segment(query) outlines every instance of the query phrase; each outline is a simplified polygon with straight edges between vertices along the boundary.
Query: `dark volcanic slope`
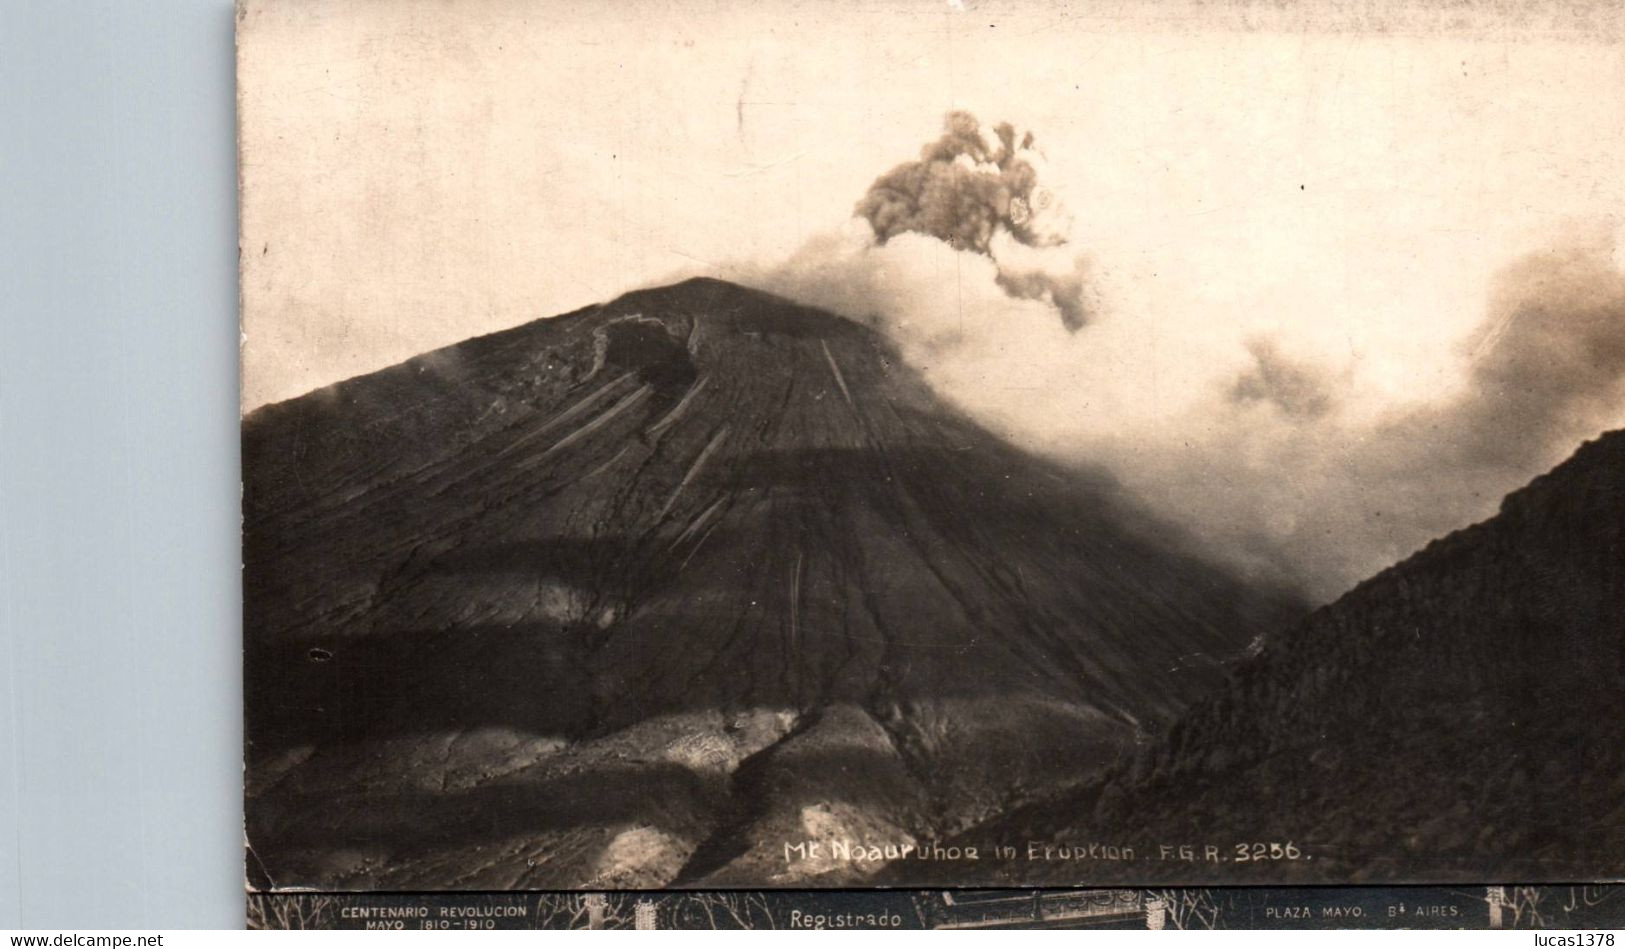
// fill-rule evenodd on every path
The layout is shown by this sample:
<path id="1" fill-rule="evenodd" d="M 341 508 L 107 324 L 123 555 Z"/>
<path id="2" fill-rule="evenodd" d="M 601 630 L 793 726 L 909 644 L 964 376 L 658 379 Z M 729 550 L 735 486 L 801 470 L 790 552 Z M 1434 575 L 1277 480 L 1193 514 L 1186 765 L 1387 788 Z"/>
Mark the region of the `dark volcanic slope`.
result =
<path id="1" fill-rule="evenodd" d="M 1506 499 L 1497 517 L 1447 537 L 1318 611 L 1239 671 L 1237 687 L 1193 709 L 1162 743 L 1102 781 L 1050 803 L 1032 806 L 984 833 L 1023 840 L 1130 842 L 1144 859 L 1129 864 L 1049 863 L 982 868 L 997 878 L 1052 881 L 1105 876 L 1145 883 L 1248 880 L 1465 882 L 1489 879 L 1539 882 L 1625 878 L 1625 431 L 1583 446 L 1572 459 Z M 1158 842 L 1219 844 L 1227 858 L 1240 841 L 1293 843 L 1313 860 L 1228 863 L 1220 867 L 1156 861 Z"/>
<path id="2" fill-rule="evenodd" d="M 852 868 L 783 862 L 783 842 L 817 837 L 900 842 L 963 827 L 1016 797 L 1055 788 L 1055 777 L 1085 774 L 1138 732 L 1163 725 L 1253 638 L 1297 614 L 1287 598 L 1261 594 L 1181 551 L 1156 524 L 1115 498 L 1108 484 L 1018 453 L 937 401 L 874 333 L 849 321 L 718 281 L 696 280 L 461 344 L 251 415 L 244 423 L 250 868 L 262 883 L 328 886 L 479 887 L 835 880 Z"/>

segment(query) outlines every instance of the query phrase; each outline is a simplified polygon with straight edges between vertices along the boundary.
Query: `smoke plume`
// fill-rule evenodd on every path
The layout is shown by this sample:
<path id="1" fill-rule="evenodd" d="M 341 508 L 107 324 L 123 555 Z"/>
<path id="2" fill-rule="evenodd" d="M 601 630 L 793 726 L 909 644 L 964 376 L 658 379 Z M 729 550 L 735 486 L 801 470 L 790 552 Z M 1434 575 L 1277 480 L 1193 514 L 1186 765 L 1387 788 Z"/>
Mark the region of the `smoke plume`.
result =
<path id="1" fill-rule="evenodd" d="M 998 268 L 997 285 L 1014 298 L 1046 302 L 1058 312 L 1066 329 L 1075 331 L 1087 322 L 1083 276 L 1078 263 L 1060 272 L 1038 267 L 1020 268 L 997 253 L 998 240 L 1002 235 L 1027 248 L 1056 248 L 1067 244 L 1066 234 L 1058 229 L 1052 194 L 1040 186 L 1037 165 L 1043 162 L 1030 131 L 1017 138 L 1016 128 L 1006 122 L 994 125 L 990 139 L 972 114 L 957 110 L 946 115 L 942 136 L 922 148 L 920 158 L 897 166 L 874 181 L 853 212 L 869 222 L 879 246 L 905 233 L 922 234 L 944 242 L 954 249 L 970 251 L 991 259 Z"/>
<path id="2" fill-rule="evenodd" d="M 1494 513 L 1501 497 L 1562 460 L 1585 439 L 1625 423 L 1625 285 L 1612 235 L 1549 248 L 1513 263 L 1498 276 L 1480 326 L 1462 341 L 1453 361 L 1400 397 L 1369 380 L 1360 355 L 1314 348 L 1310 339 L 1238 326 L 1229 340 L 1197 314 L 1162 314 L 1135 304 L 1137 285 L 1112 267 L 1087 268 L 1068 240 L 1069 221 L 1039 182 L 1042 159 L 1029 136 L 999 124 L 988 137 L 970 114 L 953 113 L 941 137 L 873 183 L 846 227 L 814 237 L 788 260 L 739 265 L 725 275 L 867 323 L 886 333 L 940 395 L 1014 443 L 1081 466 L 1106 470 L 1164 519 L 1192 531 L 1213 555 L 1260 579 L 1292 585 L 1323 601 L 1442 535 Z"/>
<path id="3" fill-rule="evenodd" d="M 1012 272 L 1001 268 L 996 277 L 996 284 L 1013 298 L 1047 302 L 1057 310 L 1065 327 L 1070 331 L 1076 331 L 1085 324 L 1088 314 L 1085 301 L 1086 288 L 1081 263 L 1073 273 L 1053 274 L 1042 271 Z"/>

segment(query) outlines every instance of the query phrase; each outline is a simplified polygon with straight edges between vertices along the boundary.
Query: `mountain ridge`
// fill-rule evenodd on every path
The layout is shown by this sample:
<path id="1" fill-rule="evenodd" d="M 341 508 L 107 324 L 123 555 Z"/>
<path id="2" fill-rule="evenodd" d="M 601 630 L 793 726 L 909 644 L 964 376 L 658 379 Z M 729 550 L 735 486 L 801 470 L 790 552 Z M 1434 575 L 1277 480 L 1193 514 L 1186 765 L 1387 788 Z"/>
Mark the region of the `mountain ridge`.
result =
<path id="1" fill-rule="evenodd" d="M 1029 804 L 980 831 L 1054 843 L 1112 833 L 1154 848 L 1158 841 L 1202 840 L 1235 843 L 1291 844 L 1314 859 L 1226 862 L 1225 882 L 1472 882 L 1493 866 L 1495 878 L 1534 882 L 1625 877 L 1625 764 L 1616 737 L 1625 712 L 1625 430 L 1584 443 L 1568 460 L 1505 497 L 1496 515 L 1432 542 L 1269 640 L 1258 655 L 1237 667 L 1233 684 L 1189 708 L 1161 739 L 1057 798 Z M 1211 883 L 1215 869 L 1177 862 L 1091 868 L 1092 882 Z M 1076 867 L 987 867 L 984 879 L 1060 883 L 1078 877 Z"/>

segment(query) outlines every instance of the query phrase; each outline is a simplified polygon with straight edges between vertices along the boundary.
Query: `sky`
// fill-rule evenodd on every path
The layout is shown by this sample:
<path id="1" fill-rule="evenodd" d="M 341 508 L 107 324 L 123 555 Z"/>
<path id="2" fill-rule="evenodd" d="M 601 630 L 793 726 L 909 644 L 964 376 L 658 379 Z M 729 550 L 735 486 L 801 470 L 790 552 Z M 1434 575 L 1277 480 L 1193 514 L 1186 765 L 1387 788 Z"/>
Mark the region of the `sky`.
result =
<path id="1" fill-rule="evenodd" d="M 1327 527 L 1312 512 L 1356 492 L 1330 472 L 1418 468 L 1391 447 L 1348 453 L 1454 412 L 1483 392 L 1510 399 L 1498 373 L 1558 367 L 1515 317 L 1531 291 L 1555 281 L 1593 310 L 1592 287 L 1625 265 L 1625 28 L 1607 5 L 1363 4 L 1118 5 L 1087 15 L 1059 3 L 829 2 L 567 4 L 511 0 L 248 0 L 239 13 L 244 412 L 470 337 L 610 299 L 628 290 L 703 273 L 770 287 L 877 323 L 899 338 L 940 392 L 1010 438 L 1054 455 L 1101 459 L 1157 503 L 1217 524 L 1224 508 L 1251 505 L 1277 535 L 1340 532 L 1371 512 L 1341 511 Z M 853 209 L 879 175 L 918 156 L 956 110 L 1033 133 L 1034 163 L 1055 203 L 1059 250 L 1087 285 L 1090 318 L 1069 331 L 1043 303 L 999 292 L 992 258 L 910 233 L 881 245 Z M 1561 407 L 1562 425 L 1524 405 L 1524 425 L 1561 432 L 1473 487 L 1477 500 L 1418 499 L 1446 511 L 1343 562 L 1306 568 L 1330 591 L 1433 531 L 1483 514 L 1496 496 L 1606 423 L 1613 370 Z M 1285 516 L 1257 474 L 1287 463 L 1319 472 Z M 1499 355 L 1495 318 L 1537 356 Z M 1259 555 L 1270 562 L 1320 557 L 1302 542 Z M 1250 486 L 1204 498 L 1215 477 Z M 1241 527 L 1218 525 L 1213 536 L 1239 546 Z M 1032 252 L 1005 240 L 1002 261 Z"/>
<path id="2" fill-rule="evenodd" d="M 1490 273 L 1581 219 L 1625 209 L 1625 64 L 1619 46 L 1487 25 L 1446 36 L 1173 28 L 1155 22 L 1071 20 L 1045 9 L 937 4 L 734 5 L 381 2 L 248 3 L 241 39 L 246 408 L 281 399 L 477 334 L 586 305 L 682 270 L 727 271 L 730 262 L 787 257 L 814 233 L 840 226 L 875 175 L 916 154 L 952 108 L 1033 130 L 1050 161 L 1051 185 L 1077 218 L 1077 242 L 1133 289 L 1120 306 L 1147 313 L 1147 331 L 1190 339 L 1240 326 L 1300 329 L 1319 346 L 1369 347 L 1397 364 L 1398 384 L 1480 314 Z"/>

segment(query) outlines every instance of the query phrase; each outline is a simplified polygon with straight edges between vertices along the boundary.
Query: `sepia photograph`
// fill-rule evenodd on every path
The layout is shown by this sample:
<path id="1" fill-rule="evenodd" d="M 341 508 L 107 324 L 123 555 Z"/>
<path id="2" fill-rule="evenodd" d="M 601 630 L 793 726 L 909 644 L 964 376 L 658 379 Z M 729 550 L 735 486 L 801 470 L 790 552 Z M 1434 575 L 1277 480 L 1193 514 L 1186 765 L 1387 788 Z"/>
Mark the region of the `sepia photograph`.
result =
<path id="1" fill-rule="evenodd" d="M 846 904 L 930 926 L 1053 919 L 1288 925 L 1292 885 L 1454 885 L 1427 925 L 1620 918 L 1607 883 L 1625 878 L 1625 102 L 1625 20 L 1606 3 L 881 1 L 241 0 L 236 15 L 240 227 L 245 871 L 255 925 L 282 929 L 341 906 L 318 894 L 481 893 L 520 920 L 652 922 L 658 909 L 621 891 L 671 891 L 659 918 L 717 927 L 804 912 L 772 891 L 880 888 Z M 1347 904 L 1394 926 L 1407 895 Z M 1009 887 L 1095 887 L 1096 896 L 1019 895 Z"/>

